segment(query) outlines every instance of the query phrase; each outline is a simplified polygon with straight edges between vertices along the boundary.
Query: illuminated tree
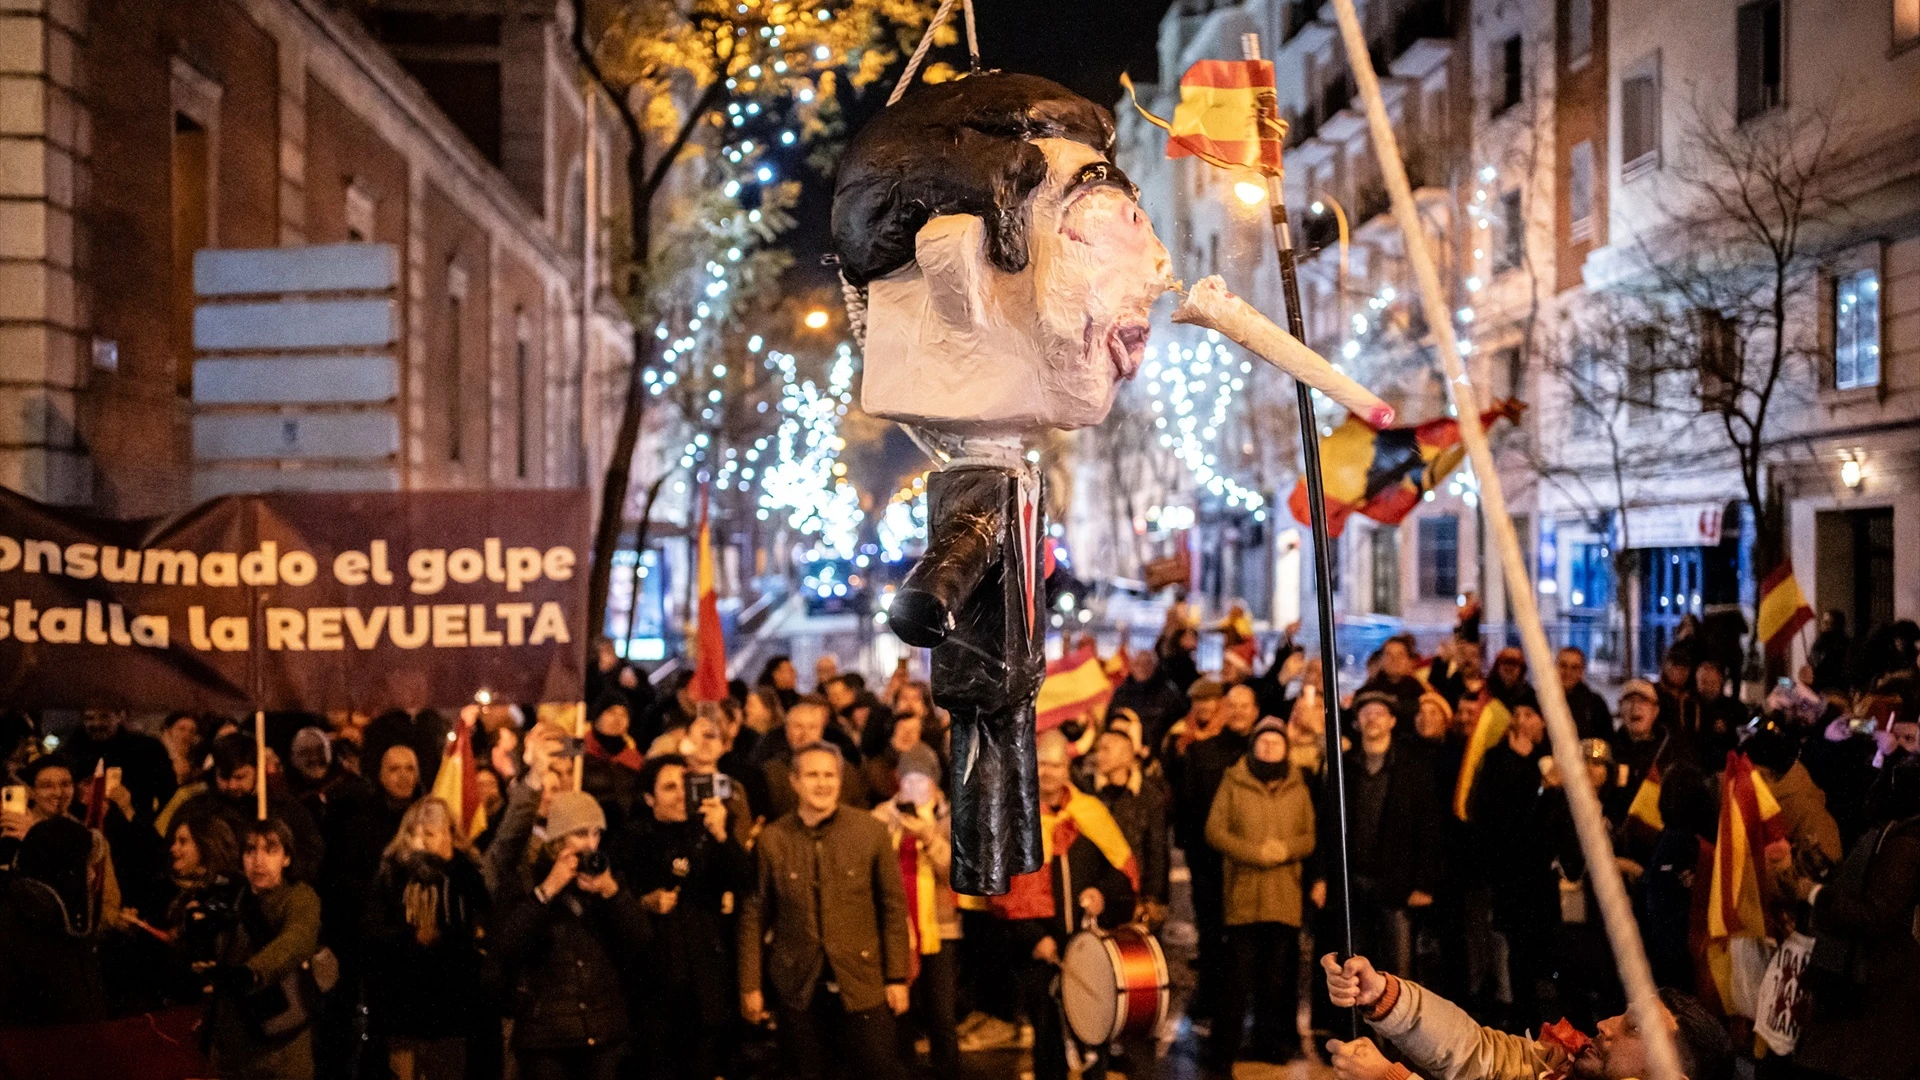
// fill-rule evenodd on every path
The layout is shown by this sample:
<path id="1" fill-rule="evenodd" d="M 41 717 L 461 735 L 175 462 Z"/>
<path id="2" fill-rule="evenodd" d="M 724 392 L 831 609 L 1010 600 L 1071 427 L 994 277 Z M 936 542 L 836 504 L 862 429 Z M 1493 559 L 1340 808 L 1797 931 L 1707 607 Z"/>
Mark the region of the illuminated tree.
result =
<path id="1" fill-rule="evenodd" d="M 746 279 L 712 254 L 737 248 L 745 260 L 749 245 L 720 242 L 729 221 L 744 232 L 759 224 L 758 244 L 770 239 L 759 188 L 777 179 L 758 159 L 772 141 L 790 147 L 833 132 L 841 81 L 858 90 L 880 78 L 917 38 L 934 8 L 924 0 L 839 0 L 801 3 L 767 0 L 574 0 L 574 47 L 588 74 L 614 109 L 627 133 L 628 269 L 621 277 L 633 318 L 633 360 L 604 482 L 589 581 L 589 625 L 604 627 L 611 575 L 631 488 L 633 459 L 651 389 L 647 377 L 670 352 L 698 363 L 702 332 L 723 324 Z M 656 204 L 676 164 L 694 153 L 705 158 L 692 213 L 675 215 L 717 242 L 705 248 L 661 244 L 652 231 Z M 688 263 L 709 272 L 698 293 L 688 294 Z M 675 299 L 709 307 L 705 317 L 668 310 Z"/>

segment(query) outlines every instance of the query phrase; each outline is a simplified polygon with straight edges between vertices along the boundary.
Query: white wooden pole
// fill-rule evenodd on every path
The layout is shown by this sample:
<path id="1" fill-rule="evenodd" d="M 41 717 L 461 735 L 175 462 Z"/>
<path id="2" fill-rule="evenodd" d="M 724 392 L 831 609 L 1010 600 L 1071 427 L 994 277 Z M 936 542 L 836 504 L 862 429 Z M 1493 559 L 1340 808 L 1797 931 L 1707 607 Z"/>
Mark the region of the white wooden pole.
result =
<path id="1" fill-rule="evenodd" d="M 1353 0 L 1333 0 L 1351 70 L 1365 106 L 1371 134 L 1396 221 L 1404 233 L 1408 257 L 1417 278 L 1421 302 L 1438 347 L 1461 434 L 1480 485 L 1480 491 L 1506 583 L 1510 613 L 1518 627 L 1578 835 L 1624 988 L 1651 1055 L 1653 1080 L 1682 1080 L 1683 1075 L 1614 854 L 1598 798 L 1586 773 L 1579 736 L 1555 670 L 1555 658 L 1543 628 L 1517 533 L 1506 508 L 1503 488 L 1478 414 L 1480 403 L 1459 354 L 1451 316 L 1421 222 Z"/>

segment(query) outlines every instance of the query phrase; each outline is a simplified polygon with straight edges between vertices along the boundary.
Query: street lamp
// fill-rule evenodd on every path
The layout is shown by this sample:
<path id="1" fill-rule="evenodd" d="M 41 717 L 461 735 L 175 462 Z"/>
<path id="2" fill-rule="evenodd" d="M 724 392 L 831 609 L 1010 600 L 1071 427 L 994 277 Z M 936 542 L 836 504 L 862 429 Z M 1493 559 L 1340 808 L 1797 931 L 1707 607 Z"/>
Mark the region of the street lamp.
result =
<path id="1" fill-rule="evenodd" d="M 804 325 L 810 330 L 822 330 L 828 325 L 829 315 L 825 309 L 816 308 L 809 311 L 804 318 Z"/>
<path id="2" fill-rule="evenodd" d="M 1258 205 L 1266 199 L 1267 193 L 1264 185 L 1250 180 L 1240 180 L 1233 185 L 1233 189 L 1236 195 L 1242 203 L 1251 206 Z"/>
<path id="3" fill-rule="evenodd" d="M 1323 194 L 1314 198 L 1308 210 L 1315 216 L 1321 216 L 1330 208 L 1335 216 L 1338 240 L 1338 267 L 1336 283 L 1336 300 L 1337 324 L 1344 327 L 1346 320 L 1344 306 L 1348 275 L 1350 235 L 1349 222 L 1343 206 L 1331 196 Z"/>

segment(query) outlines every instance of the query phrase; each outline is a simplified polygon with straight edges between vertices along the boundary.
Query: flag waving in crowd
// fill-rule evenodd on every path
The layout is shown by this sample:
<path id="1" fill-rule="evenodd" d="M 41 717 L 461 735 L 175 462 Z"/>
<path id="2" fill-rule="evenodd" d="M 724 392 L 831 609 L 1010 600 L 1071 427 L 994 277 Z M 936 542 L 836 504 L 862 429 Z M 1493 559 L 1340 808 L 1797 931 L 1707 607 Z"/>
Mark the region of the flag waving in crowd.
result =
<path id="1" fill-rule="evenodd" d="M 482 766 L 477 759 L 473 741 L 473 730 L 478 722 L 477 708 L 470 707 L 457 723 L 442 757 L 430 794 L 444 801 L 470 839 L 485 832 L 487 817 L 478 777 Z"/>
<path id="2" fill-rule="evenodd" d="M 695 701 L 721 701 L 727 696 L 726 646 L 717 605 L 716 578 L 710 529 L 711 525 L 707 492 L 703 488 L 698 536 L 698 559 L 697 664 L 689 691 Z"/>
<path id="3" fill-rule="evenodd" d="M 1349 516 L 1358 513 L 1386 525 L 1398 525 L 1430 490 L 1460 465 L 1465 455 L 1454 418 L 1440 418 L 1417 425 L 1376 430 L 1352 415 L 1321 442 L 1321 458 L 1324 472 L 1328 523 L 1331 534 L 1339 537 Z M 1495 403 L 1481 415 L 1482 426 L 1489 427 L 1502 417 L 1517 425 L 1526 405 L 1511 397 Z M 1309 497 L 1304 479 L 1297 483 L 1288 501 L 1295 520 L 1309 522 Z"/>
<path id="4" fill-rule="evenodd" d="M 1769 656 L 1785 656 L 1795 634 L 1814 619 L 1814 614 L 1797 582 L 1790 559 L 1782 561 L 1763 581 L 1760 590 L 1761 597 L 1757 617 L 1757 634 Z"/>
<path id="5" fill-rule="evenodd" d="M 1770 786 L 1743 753 L 1729 752 L 1721 784 L 1721 804 L 1707 907 L 1707 958 L 1715 986 L 1728 1015 L 1754 1016 L 1758 984 L 1766 959 L 1760 948 L 1769 934 L 1768 891 L 1762 887 L 1761 871 L 1786 845 L 1786 822 Z"/>

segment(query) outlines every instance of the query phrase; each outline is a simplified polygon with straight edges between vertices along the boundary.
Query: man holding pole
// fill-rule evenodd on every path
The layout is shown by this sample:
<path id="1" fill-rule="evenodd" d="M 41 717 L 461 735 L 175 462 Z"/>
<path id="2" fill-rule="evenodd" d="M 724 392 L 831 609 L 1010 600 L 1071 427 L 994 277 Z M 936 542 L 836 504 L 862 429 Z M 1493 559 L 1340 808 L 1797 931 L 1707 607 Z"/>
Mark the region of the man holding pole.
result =
<path id="1" fill-rule="evenodd" d="M 1339 964 L 1331 952 L 1321 959 L 1333 1005 L 1359 1009 L 1373 1031 L 1392 1042 L 1407 1064 L 1389 1061 L 1369 1037 L 1327 1043 L 1336 1076 L 1344 1080 L 1404 1080 L 1417 1075 L 1439 1080 L 1629 1080 L 1650 1075 L 1647 1041 L 1632 1017 L 1623 1014 L 1600 1022 L 1591 1040 L 1565 1023 L 1550 1025 L 1537 1040 L 1478 1025 L 1464 1010 L 1419 985 L 1376 970 L 1365 956 L 1354 956 Z M 1660 991 L 1660 1017 L 1675 1043 L 1684 1080 L 1730 1080 L 1733 1074 L 1732 1048 L 1719 1022 L 1691 996 L 1672 989 Z"/>

